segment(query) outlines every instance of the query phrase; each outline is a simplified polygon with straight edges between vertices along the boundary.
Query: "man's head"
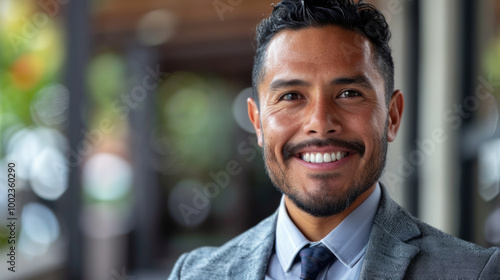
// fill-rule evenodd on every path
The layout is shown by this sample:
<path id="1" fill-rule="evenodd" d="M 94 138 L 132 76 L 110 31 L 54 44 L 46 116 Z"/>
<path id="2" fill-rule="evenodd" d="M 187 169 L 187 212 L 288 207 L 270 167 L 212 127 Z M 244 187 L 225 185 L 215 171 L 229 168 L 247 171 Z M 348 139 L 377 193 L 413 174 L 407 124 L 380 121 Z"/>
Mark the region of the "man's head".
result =
<path id="1" fill-rule="evenodd" d="M 385 81 L 385 90 L 389 101 L 394 89 L 394 66 L 389 41 L 391 36 L 388 25 L 383 15 L 372 5 L 361 1 L 358 3 L 352 0 L 284 0 L 275 6 L 270 17 L 265 19 L 258 25 L 257 30 L 256 39 L 257 47 L 252 75 L 253 92 L 255 101 L 259 106 L 258 85 L 262 80 L 265 73 L 265 69 L 264 64 L 269 43 L 274 37 L 278 33 L 283 30 L 297 30 L 309 27 L 322 27 L 330 25 L 340 26 L 346 29 L 355 31 L 360 35 L 370 40 L 375 54 L 374 58 L 380 72 L 383 76 Z M 346 46 L 345 52 L 347 56 L 356 46 Z"/>
<path id="2" fill-rule="evenodd" d="M 387 43 L 389 33 L 382 15 L 369 6 L 348 1 L 294 1 L 286 0 L 277 5 L 272 15 L 259 26 L 257 35 L 259 43 L 254 68 L 254 90 L 258 96 L 248 100 L 249 115 L 257 133 L 259 144 L 264 150 L 266 168 L 274 184 L 296 208 L 314 216 L 323 217 L 341 213 L 349 207 L 353 207 L 360 203 L 373 189 L 384 168 L 388 141 L 395 139 L 400 123 L 403 106 L 403 97 L 400 91 L 392 92 L 392 60 Z M 385 31 L 372 38 L 360 31 L 375 24 L 371 20 L 377 20 L 377 26 L 384 26 Z"/>

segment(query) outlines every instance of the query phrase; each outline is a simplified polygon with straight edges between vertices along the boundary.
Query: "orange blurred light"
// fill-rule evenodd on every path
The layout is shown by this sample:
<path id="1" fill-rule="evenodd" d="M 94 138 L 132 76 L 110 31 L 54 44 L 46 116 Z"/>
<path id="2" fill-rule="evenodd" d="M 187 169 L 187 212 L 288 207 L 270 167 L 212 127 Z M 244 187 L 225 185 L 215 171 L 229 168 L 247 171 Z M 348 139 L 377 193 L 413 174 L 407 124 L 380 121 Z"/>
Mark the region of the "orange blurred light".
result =
<path id="1" fill-rule="evenodd" d="M 44 71 L 44 67 L 42 62 L 40 58 L 35 55 L 31 54 L 26 54 L 19 57 L 13 64 L 11 68 L 11 74 L 14 85 L 23 90 L 28 90 L 34 87 L 40 80 L 42 76 Z"/>

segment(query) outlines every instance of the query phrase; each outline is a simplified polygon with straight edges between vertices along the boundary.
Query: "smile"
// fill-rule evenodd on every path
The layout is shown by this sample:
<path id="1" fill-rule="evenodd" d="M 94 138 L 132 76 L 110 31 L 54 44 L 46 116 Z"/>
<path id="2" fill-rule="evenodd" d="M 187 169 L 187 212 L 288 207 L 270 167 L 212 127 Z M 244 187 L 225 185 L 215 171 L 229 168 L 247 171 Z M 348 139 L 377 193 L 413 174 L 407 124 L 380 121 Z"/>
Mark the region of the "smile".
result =
<path id="1" fill-rule="evenodd" d="M 350 154 L 348 152 L 344 152 L 338 151 L 339 152 L 327 153 L 303 153 L 299 156 L 303 161 L 313 163 L 321 163 L 326 162 L 324 163 L 334 162 L 344 158 Z"/>

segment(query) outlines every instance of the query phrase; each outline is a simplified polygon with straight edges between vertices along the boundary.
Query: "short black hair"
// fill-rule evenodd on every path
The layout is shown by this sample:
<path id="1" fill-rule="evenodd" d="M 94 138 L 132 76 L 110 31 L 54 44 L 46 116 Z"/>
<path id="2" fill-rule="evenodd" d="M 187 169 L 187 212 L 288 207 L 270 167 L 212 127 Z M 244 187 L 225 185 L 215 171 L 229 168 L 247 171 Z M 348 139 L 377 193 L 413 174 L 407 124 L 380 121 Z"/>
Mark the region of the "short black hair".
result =
<path id="1" fill-rule="evenodd" d="M 309 27 L 322 27 L 332 25 L 339 26 L 356 32 L 367 38 L 372 44 L 375 54 L 375 61 L 378 66 L 380 72 L 385 81 L 386 103 L 388 105 L 392 94 L 394 90 L 394 65 L 389 42 L 391 35 L 388 25 L 383 14 L 372 5 L 362 1 L 356 2 L 353 0 L 283 0 L 275 6 L 270 16 L 262 21 L 257 27 L 256 38 L 256 51 L 252 74 L 253 97 L 259 107 L 258 85 L 262 80 L 264 76 L 264 64 L 268 45 L 272 38 L 281 31 L 286 29 L 297 30 Z"/>

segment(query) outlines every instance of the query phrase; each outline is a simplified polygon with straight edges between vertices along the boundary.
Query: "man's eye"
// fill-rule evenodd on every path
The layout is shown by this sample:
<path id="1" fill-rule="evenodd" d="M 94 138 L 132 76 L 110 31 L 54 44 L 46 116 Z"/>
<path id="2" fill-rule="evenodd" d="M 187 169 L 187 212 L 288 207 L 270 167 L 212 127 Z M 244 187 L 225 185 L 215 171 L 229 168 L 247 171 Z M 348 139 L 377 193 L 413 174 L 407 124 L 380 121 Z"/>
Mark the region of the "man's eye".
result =
<path id="1" fill-rule="evenodd" d="M 280 99 L 283 100 L 289 101 L 294 100 L 296 100 L 300 98 L 299 94 L 295 93 L 287 93 L 283 95 L 282 95 Z"/>
<path id="2" fill-rule="evenodd" d="M 361 94 L 359 92 L 351 90 L 347 90 L 343 92 L 339 95 L 339 97 L 346 98 L 350 98 L 354 97 L 361 96 Z"/>

